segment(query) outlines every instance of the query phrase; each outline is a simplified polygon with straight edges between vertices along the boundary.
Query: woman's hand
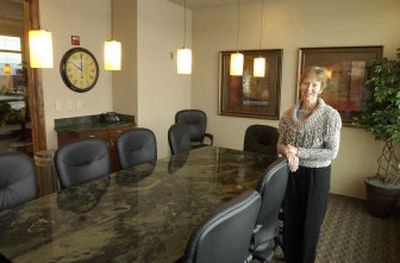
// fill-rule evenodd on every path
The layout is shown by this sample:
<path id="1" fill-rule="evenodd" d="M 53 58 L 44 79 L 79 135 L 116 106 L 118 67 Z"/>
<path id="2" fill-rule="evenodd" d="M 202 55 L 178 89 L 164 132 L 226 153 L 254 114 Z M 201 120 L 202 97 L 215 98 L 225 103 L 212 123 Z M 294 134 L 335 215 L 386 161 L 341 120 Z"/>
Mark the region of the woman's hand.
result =
<path id="1" fill-rule="evenodd" d="M 297 171 L 299 164 L 299 159 L 292 151 L 288 151 L 286 155 L 286 156 L 288 160 L 289 169 L 292 173 L 293 172 Z"/>
<path id="2" fill-rule="evenodd" d="M 287 152 L 291 152 L 295 154 L 296 155 L 297 155 L 298 149 L 294 146 L 289 144 L 288 146 L 287 144 Z"/>

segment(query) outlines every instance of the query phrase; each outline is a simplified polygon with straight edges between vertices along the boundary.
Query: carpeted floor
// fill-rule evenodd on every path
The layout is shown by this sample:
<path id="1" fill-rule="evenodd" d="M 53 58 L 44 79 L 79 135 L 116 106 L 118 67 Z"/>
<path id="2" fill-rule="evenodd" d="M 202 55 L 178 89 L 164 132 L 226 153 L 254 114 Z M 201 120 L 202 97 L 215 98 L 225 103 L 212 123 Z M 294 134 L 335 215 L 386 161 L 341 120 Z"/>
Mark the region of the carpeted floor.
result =
<path id="1" fill-rule="evenodd" d="M 400 211 L 398 210 L 388 219 L 382 219 L 371 216 L 368 212 L 366 206 L 366 201 L 332 194 L 329 200 L 328 209 L 321 231 L 316 259 L 316 263 L 400 263 Z M 278 247 L 276 256 L 272 262 L 285 262 L 280 260 L 282 253 Z"/>

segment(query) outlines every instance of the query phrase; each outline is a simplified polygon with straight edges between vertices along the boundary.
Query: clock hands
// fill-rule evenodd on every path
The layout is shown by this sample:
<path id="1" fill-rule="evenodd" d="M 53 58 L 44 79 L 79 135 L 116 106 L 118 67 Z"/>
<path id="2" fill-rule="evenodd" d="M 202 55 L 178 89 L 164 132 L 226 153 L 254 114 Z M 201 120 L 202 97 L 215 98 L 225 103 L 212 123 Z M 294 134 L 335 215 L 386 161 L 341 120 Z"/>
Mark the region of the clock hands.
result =
<path id="1" fill-rule="evenodd" d="M 82 71 L 82 68 L 77 66 L 76 64 L 70 61 L 67 62 L 71 64 L 80 71 Z"/>
<path id="2" fill-rule="evenodd" d="M 82 58 L 82 53 L 80 53 L 80 63 L 81 75 L 81 79 L 83 79 L 82 72 L 83 67 Z"/>

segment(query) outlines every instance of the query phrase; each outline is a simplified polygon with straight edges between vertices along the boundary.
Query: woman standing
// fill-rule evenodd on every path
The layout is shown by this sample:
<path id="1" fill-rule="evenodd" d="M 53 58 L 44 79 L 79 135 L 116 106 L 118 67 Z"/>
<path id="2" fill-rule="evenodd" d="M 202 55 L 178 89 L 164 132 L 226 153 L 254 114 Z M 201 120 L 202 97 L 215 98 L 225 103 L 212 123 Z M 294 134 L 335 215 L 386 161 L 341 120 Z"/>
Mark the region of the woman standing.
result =
<path id="1" fill-rule="evenodd" d="M 287 157 L 291 174 L 289 178 L 284 205 L 284 246 L 286 263 L 302 263 L 314 262 L 320 229 L 326 211 L 330 184 L 331 162 L 336 156 L 339 150 L 341 119 L 338 112 L 318 97 L 327 86 L 328 73 L 325 68 L 313 67 L 306 70 L 302 76 L 300 87 L 301 97 L 300 101 L 288 110 L 282 117 L 279 124 L 279 131 L 278 152 Z"/>

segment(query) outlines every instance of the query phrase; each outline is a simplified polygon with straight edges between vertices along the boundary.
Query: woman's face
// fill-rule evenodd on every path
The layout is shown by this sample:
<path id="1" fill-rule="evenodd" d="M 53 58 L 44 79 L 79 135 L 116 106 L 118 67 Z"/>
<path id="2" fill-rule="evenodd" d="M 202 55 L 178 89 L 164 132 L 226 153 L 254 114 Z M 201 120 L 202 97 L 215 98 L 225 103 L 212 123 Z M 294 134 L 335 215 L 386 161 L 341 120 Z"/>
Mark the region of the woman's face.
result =
<path id="1" fill-rule="evenodd" d="M 312 104 L 316 103 L 318 96 L 322 91 L 321 90 L 321 82 L 314 78 L 305 78 L 301 84 L 300 89 L 301 95 L 301 99 L 303 103 Z"/>

